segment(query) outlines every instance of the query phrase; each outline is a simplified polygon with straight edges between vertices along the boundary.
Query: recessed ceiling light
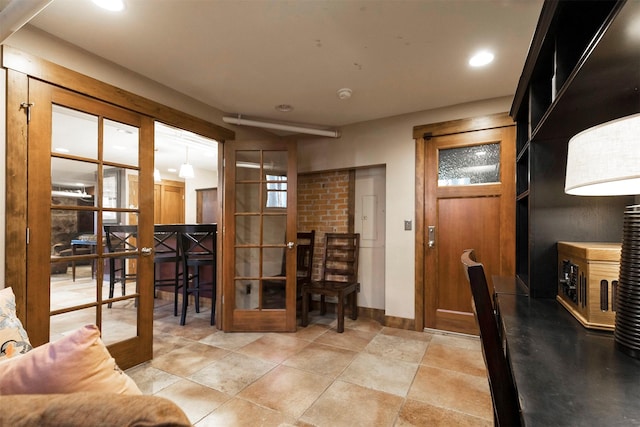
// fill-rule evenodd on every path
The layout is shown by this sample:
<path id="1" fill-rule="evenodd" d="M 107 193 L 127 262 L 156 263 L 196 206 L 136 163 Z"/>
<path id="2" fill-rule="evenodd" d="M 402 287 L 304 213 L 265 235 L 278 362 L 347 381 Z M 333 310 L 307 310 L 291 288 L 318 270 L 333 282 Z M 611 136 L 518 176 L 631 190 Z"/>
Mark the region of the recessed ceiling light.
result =
<path id="1" fill-rule="evenodd" d="M 93 0 L 94 3 L 100 7 L 110 11 L 115 11 L 113 12 L 122 11 L 124 8 L 124 4 L 123 0 Z"/>
<path id="2" fill-rule="evenodd" d="M 279 104 L 281 105 L 276 105 L 275 108 L 277 111 L 284 112 L 289 112 L 293 110 L 294 109 L 292 105 L 288 104 Z"/>
<path id="3" fill-rule="evenodd" d="M 484 50 L 477 53 L 473 55 L 469 61 L 469 65 L 473 67 L 480 67 L 488 64 L 492 62 L 494 58 L 494 54 L 488 51 Z"/>
<path id="4" fill-rule="evenodd" d="M 59 153 L 69 153 L 70 151 L 69 149 L 62 147 L 57 147 L 53 150 Z"/>

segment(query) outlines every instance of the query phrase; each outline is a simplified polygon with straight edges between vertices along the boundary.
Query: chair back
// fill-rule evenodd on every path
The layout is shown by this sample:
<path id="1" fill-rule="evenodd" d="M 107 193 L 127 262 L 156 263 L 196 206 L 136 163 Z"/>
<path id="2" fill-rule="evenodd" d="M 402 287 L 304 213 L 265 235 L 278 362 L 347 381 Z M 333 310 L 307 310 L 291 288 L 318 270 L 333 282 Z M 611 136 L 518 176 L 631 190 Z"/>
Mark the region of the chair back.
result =
<path id="1" fill-rule="evenodd" d="M 495 426 L 521 426 L 522 422 L 515 386 L 502 344 L 494 309 L 482 263 L 477 263 L 472 249 L 468 249 L 463 252 L 461 259 L 465 272 L 470 284 L 476 316 L 479 325 L 483 354 L 487 370 L 494 411 Z"/>
<path id="2" fill-rule="evenodd" d="M 216 261 L 217 229 L 217 224 L 198 224 L 196 225 L 187 225 L 181 226 L 180 238 L 182 254 L 184 262 L 188 265 L 199 265 L 212 264 L 215 269 Z"/>
<path id="3" fill-rule="evenodd" d="M 313 267 L 314 246 L 315 238 L 315 230 L 311 230 L 310 232 L 297 232 L 297 280 L 300 282 L 307 282 L 311 280 Z"/>
<path id="4" fill-rule="evenodd" d="M 138 250 L 137 243 L 137 239 L 138 225 L 104 225 L 107 249 L 110 253 L 117 252 L 135 252 Z"/>
<path id="5" fill-rule="evenodd" d="M 180 249 L 179 232 L 183 229 L 184 225 L 154 225 L 154 260 L 157 262 L 165 260 L 170 261 L 174 261 L 178 259 L 180 255 Z"/>
<path id="6" fill-rule="evenodd" d="M 358 281 L 358 269 L 359 243 L 360 237 L 359 233 L 326 233 L 323 262 L 323 280 L 354 283 Z"/>

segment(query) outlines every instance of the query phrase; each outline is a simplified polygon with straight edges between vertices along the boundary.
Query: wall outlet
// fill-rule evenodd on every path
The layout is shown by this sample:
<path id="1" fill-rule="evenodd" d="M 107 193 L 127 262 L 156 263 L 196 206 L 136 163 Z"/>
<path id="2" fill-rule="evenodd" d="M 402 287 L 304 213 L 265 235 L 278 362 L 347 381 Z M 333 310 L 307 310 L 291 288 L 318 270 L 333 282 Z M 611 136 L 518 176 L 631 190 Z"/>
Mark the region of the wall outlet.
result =
<path id="1" fill-rule="evenodd" d="M 412 221 L 410 220 L 405 220 L 404 223 L 404 230 L 407 231 L 413 230 L 412 229 Z"/>

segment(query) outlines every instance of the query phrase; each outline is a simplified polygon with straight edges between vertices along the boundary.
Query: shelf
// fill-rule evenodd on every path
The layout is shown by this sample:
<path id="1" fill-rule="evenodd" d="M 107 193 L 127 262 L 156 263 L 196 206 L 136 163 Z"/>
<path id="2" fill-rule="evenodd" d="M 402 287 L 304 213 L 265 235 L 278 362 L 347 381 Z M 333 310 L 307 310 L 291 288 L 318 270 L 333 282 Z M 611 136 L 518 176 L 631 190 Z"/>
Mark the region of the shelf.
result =
<path id="1" fill-rule="evenodd" d="M 594 198 L 569 196 L 564 193 L 564 180 L 568 140 L 582 130 L 613 119 L 640 112 L 640 38 L 629 36 L 629 29 L 635 27 L 640 16 L 640 2 L 632 0 L 571 1 L 545 0 L 510 113 L 516 122 L 516 274 L 528 287 L 532 297 L 553 298 L 557 291 L 557 241 L 619 241 L 622 228 L 622 212 L 625 205 L 633 203 L 633 197 Z"/>
<path id="2" fill-rule="evenodd" d="M 518 202 L 528 199 L 530 192 L 531 191 L 527 190 L 517 195 L 516 200 Z"/>
<path id="3" fill-rule="evenodd" d="M 631 1 L 623 9 L 621 3 L 615 5 L 607 22 L 600 29 L 560 89 L 554 102 L 548 106 L 548 110 L 541 121 L 532 131 L 531 139 L 567 139 L 583 130 L 601 123 L 640 111 L 638 88 L 640 84 L 640 61 L 638 57 L 639 48 L 637 37 L 634 43 L 627 35 L 628 29 L 635 25 L 640 11 L 640 2 Z"/>

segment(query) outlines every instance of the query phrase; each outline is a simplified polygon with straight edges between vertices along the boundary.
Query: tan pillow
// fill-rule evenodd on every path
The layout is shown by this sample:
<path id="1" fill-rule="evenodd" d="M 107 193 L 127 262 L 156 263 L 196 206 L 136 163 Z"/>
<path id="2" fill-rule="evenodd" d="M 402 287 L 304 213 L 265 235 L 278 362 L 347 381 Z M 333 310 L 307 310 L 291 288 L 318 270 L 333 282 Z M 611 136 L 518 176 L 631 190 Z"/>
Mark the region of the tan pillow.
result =
<path id="1" fill-rule="evenodd" d="M 142 394 L 138 387 L 130 377 L 120 370 L 100 338 L 100 331 L 96 325 L 87 325 L 56 341 L 39 346 L 23 355 L 0 362 L 0 395 L 9 394 L 38 394 L 69 393 L 81 391 L 90 391 L 123 394 Z"/>
<path id="2" fill-rule="evenodd" d="M 15 296 L 11 287 L 0 289 L 0 360 L 2 360 L 13 357 L 17 355 L 25 353 L 32 349 L 28 336 L 16 314 L 16 309 Z"/>

